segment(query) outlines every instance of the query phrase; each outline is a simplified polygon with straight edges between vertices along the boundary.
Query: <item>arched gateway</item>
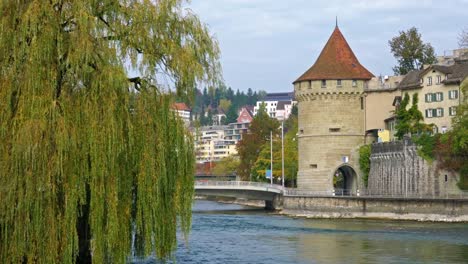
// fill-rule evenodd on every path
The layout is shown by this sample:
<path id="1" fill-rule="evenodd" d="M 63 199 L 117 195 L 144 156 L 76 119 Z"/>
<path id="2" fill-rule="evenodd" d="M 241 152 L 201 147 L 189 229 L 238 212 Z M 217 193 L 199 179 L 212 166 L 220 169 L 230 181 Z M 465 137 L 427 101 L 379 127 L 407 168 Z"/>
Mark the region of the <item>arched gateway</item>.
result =
<path id="1" fill-rule="evenodd" d="M 339 167 L 338 167 L 333 175 L 333 183 L 334 191 L 335 195 L 351 195 L 357 192 L 357 174 L 355 170 L 350 166 L 348 165 L 343 165 Z"/>

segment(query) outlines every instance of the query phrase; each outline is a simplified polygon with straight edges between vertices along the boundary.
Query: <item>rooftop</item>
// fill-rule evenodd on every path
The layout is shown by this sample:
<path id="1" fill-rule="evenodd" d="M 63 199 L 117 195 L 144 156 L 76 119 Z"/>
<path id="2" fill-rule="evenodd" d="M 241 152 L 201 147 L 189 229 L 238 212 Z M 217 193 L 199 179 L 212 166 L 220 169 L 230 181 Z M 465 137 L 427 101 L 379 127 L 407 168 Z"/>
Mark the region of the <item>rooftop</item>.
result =
<path id="1" fill-rule="evenodd" d="M 314 65 L 309 69 L 294 82 L 330 79 L 355 79 L 368 80 L 375 76 L 361 65 L 344 37 L 337 26 L 336 26 L 333 32 L 319 56 Z"/>

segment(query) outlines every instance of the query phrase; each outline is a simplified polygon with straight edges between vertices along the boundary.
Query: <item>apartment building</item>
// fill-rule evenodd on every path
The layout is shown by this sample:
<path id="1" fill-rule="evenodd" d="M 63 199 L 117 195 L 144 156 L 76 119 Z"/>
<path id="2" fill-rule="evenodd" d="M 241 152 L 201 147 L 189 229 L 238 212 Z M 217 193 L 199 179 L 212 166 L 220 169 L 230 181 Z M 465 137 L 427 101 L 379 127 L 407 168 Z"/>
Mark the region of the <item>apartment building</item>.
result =
<path id="1" fill-rule="evenodd" d="M 183 120 L 186 126 L 189 126 L 190 124 L 191 109 L 184 103 L 183 102 L 181 103 L 174 103 L 172 106 L 173 111 L 175 111 L 179 117 Z"/>
<path id="2" fill-rule="evenodd" d="M 294 103 L 294 92 L 287 92 L 285 93 L 270 93 L 262 100 L 257 102 L 254 108 L 254 115 L 256 115 L 262 104 L 264 104 L 267 112 L 270 117 L 275 118 L 281 121 L 287 119 L 291 112 L 292 107 Z"/>
<path id="3" fill-rule="evenodd" d="M 206 127 L 201 127 L 195 131 L 195 145 L 196 159 L 197 163 L 211 162 L 218 161 L 226 157 L 237 154 L 236 145 L 237 141 L 232 139 L 226 138 L 226 131 L 228 130 L 228 126 L 204 126 Z"/>
<path id="4" fill-rule="evenodd" d="M 463 99 L 463 95 L 461 89 L 461 84 L 467 79 L 468 73 L 468 64 L 464 63 L 457 63 L 450 66 L 432 65 L 422 70 L 417 71 L 413 71 L 407 74 L 398 87 L 401 92 L 401 97 L 407 92 L 411 97 L 417 92 L 419 100 L 418 107 L 424 117 L 424 122 L 428 124 L 435 124 L 434 132 L 444 133 L 452 127 L 452 119 L 456 114 L 456 109 Z"/>

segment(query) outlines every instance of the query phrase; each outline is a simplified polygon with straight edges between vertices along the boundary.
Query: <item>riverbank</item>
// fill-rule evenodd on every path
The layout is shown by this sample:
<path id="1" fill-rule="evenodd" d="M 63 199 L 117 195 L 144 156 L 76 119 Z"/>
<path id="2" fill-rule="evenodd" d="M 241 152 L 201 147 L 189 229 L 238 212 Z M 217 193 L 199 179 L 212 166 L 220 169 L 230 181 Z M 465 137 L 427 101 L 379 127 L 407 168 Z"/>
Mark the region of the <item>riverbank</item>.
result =
<path id="1" fill-rule="evenodd" d="M 431 221 L 432 222 L 468 222 L 468 199 L 447 199 L 395 198 L 357 197 L 283 197 L 283 209 L 278 212 L 279 214 L 296 217 L 312 218 L 347 219 L 371 219 L 394 220 Z"/>
<path id="2" fill-rule="evenodd" d="M 195 196 L 195 200 L 204 200 L 213 201 L 226 204 L 236 204 L 241 205 L 258 208 L 265 208 L 265 201 L 261 200 L 250 200 L 238 198 L 220 197 L 213 197 L 199 196 Z"/>

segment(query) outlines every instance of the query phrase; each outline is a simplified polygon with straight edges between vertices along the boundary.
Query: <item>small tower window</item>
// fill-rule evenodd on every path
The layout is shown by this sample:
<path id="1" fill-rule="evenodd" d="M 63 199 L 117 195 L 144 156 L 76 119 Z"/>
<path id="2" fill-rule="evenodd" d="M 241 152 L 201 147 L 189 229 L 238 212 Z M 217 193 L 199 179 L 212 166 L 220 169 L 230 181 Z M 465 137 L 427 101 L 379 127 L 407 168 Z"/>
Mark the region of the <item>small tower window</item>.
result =
<path id="1" fill-rule="evenodd" d="M 357 80 L 352 80 L 352 87 L 357 87 Z"/>
<path id="2" fill-rule="evenodd" d="M 339 79 L 337 81 L 337 87 L 342 87 L 342 81 L 343 80 Z"/>
<path id="3" fill-rule="evenodd" d="M 312 88 L 312 81 L 309 81 L 308 83 L 308 87 L 309 89 Z"/>
<path id="4" fill-rule="evenodd" d="M 321 86 L 322 88 L 326 88 L 326 80 L 322 80 L 321 82 Z"/>

